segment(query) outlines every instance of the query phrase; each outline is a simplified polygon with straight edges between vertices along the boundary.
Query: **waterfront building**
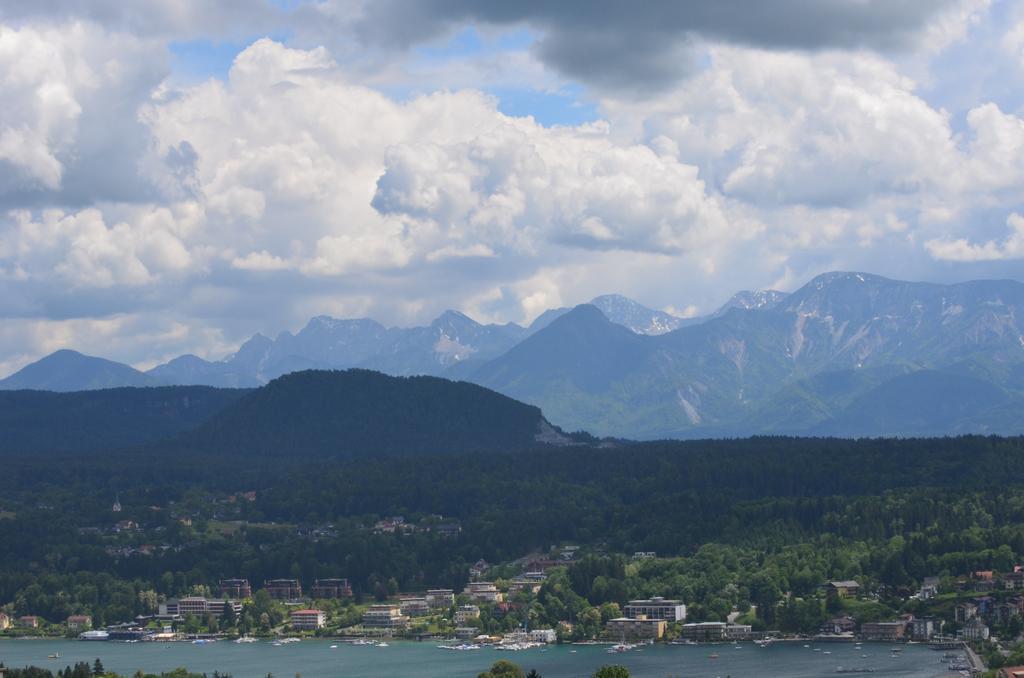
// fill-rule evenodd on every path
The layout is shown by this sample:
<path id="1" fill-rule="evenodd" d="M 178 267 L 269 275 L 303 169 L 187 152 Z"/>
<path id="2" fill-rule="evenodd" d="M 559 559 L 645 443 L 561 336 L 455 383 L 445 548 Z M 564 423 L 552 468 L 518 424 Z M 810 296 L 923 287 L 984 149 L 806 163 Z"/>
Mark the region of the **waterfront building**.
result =
<path id="1" fill-rule="evenodd" d="M 172 599 L 159 606 L 159 616 L 166 617 L 183 617 L 189 615 L 200 617 L 211 615 L 218 617 L 223 615 L 226 607 L 230 606 L 235 615 L 239 615 L 243 607 L 241 602 L 221 599 L 208 599 L 198 596 L 190 596 L 178 600 Z"/>
<path id="2" fill-rule="evenodd" d="M 400 606 L 392 604 L 370 605 L 363 615 L 363 626 L 367 627 L 382 628 L 400 628 L 405 626 L 408 622 L 408 617 L 402 614 Z"/>
<path id="3" fill-rule="evenodd" d="M 17 626 L 23 628 L 38 628 L 40 624 L 40 619 L 36 616 L 28 615 L 19 617 L 17 621 Z"/>
<path id="4" fill-rule="evenodd" d="M 971 642 L 983 641 L 988 640 L 990 633 L 988 626 L 982 621 L 980 617 L 975 616 L 968 621 L 964 626 L 962 631 L 964 640 Z"/>
<path id="5" fill-rule="evenodd" d="M 608 620 L 605 629 L 608 637 L 621 639 L 625 638 L 634 639 L 650 639 L 659 640 L 664 637 L 666 622 L 660 619 L 634 619 L 625 617 Z"/>
<path id="6" fill-rule="evenodd" d="M 632 619 L 659 619 L 671 622 L 686 621 L 686 606 L 679 600 L 671 600 L 660 597 L 655 597 L 650 599 L 629 601 L 624 610 L 625 617 Z"/>
<path id="7" fill-rule="evenodd" d="M 529 639 L 533 642 L 537 642 L 549 644 L 557 641 L 557 635 L 554 629 L 534 629 L 529 632 Z"/>
<path id="8" fill-rule="evenodd" d="M 326 620 L 326 616 L 323 611 L 316 609 L 304 609 L 300 610 L 295 610 L 290 613 L 290 623 L 292 628 L 296 630 L 316 630 L 324 627 Z"/>
<path id="9" fill-rule="evenodd" d="M 723 622 L 700 622 L 696 623 L 689 623 L 682 626 L 681 632 L 683 639 L 699 642 L 715 642 L 724 640 L 726 635 L 726 630 L 727 624 Z"/>
<path id="10" fill-rule="evenodd" d="M 894 621 L 892 622 L 866 622 L 861 625 L 861 636 L 864 640 L 873 641 L 895 641 L 903 639 L 906 633 L 907 623 L 902 621 Z"/>
<path id="11" fill-rule="evenodd" d="M 72 615 L 67 618 L 66 623 L 68 630 L 79 631 L 89 630 L 92 625 L 92 618 L 88 615 Z"/>
<path id="12" fill-rule="evenodd" d="M 5 630 L 11 627 L 11 622 L 10 618 L 6 613 L 0 612 L 0 630 Z"/>
<path id="13" fill-rule="evenodd" d="M 911 639 L 918 641 L 926 641 L 931 639 L 936 633 L 939 628 L 940 622 L 932 617 L 923 617 L 921 618 L 916 618 L 911 621 Z"/>

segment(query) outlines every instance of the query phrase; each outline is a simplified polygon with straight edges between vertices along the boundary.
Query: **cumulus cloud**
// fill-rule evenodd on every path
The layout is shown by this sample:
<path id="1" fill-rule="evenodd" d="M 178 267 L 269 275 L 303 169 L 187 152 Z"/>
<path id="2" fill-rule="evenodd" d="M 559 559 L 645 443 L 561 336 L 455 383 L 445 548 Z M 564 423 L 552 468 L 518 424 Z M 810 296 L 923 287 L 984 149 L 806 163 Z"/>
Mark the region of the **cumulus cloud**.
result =
<path id="1" fill-rule="evenodd" d="M 929 240 L 925 246 L 932 256 L 940 260 L 962 262 L 970 262 L 1024 259 L 1024 216 L 1013 212 L 1006 221 L 1011 233 L 1002 241 L 990 240 L 980 244 L 971 243 L 967 238 Z"/>
<path id="2" fill-rule="evenodd" d="M 741 0 L 704 0 L 682 3 L 665 0 L 646 1 L 642 9 L 612 0 L 595 2 L 511 3 L 498 1 L 432 0 L 411 4 L 393 0 L 365 4 L 364 13 L 355 21 L 348 12 L 344 16 L 366 43 L 377 44 L 382 42 L 404 47 L 431 38 L 469 22 L 503 26 L 526 25 L 542 34 L 535 51 L 541 60 L 569 77 L 600 86 L 631 89 L 660 88 L 692 73 L 698 61 L 689 48 L 694 41 L 712 41 L 778 49 L 872 48 L 898 49 L 916 45 L 931 21 L 955 4 L 950 0 L 842 0 L 824 3 L 813 0 L 786 0 L 769 3 L 752 3 Z M 320 5 L 323 15 L 331 16 L 335 3 Z"/>

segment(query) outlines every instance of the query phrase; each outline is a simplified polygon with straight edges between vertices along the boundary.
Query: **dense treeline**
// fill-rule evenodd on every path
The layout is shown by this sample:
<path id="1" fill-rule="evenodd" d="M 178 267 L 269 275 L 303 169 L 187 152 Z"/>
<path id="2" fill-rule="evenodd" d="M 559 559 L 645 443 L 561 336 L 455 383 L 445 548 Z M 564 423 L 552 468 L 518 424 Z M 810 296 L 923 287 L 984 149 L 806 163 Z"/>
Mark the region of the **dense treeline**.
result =
<path id="1" fill-rule="evenodd" d="M 696 618 L 720 618 L 727 610 L 752 603 L 767 611 L 788 592 L 810 598 L 826 578 L 851 578 L 892 587 L 910 586 L 931 575 L 958 575 L 977 569 L 1007 570 L 1024 558 L 1024 440 L 971 437 L 954 439 L 858 441 L 768 438 L 733 441 L 568 447 L 501 454 L 462 453 L 413 458 L 368 457 L 342 462 L 319 458 L 174 454 L 146 451 L 60 460 L 8 459 L 1 480 L 0 542 L 5 544 L 5 560 L 0 566 L 0 605 L 55 620 L 83 611 L 109 623 L 152 611 L 157 601 L 238 575 L 257 583 L 272 577 L 349 577 L 359 598 L 437 586 L 460 587 L 467 579 L 467 566 L 480 558 L 499 564 L 557 544 L 576 543 L 595 555 L 655 551 L 663 558 L 638 564 L 613 558 L 583 561 L 568 569 L 561 595 L 549 586 L 540 598 L 545 621 L 569 610 L 573 615 L 643 595 L 677 595 L 690 603 Z M 454 539 L 428 532 L 377 534 L 370 528 L 379 517 L 401 515 L 414 524 L 433 513 L 459 520 L 463 532 Z M 765 623 L 805 627 L 816 615 L 794 602 L 761 620 Z M 142 529 L 114 534 L 108 530 L 115 520 L 135 520 Z M 225 501 L 230 493 L 255 490 L 256 501 Z M 162 547 L 141 555 L 128 551 L 145 543 Z M 109 509 L 116 493 L 125 509 L 115 516 Z"/>

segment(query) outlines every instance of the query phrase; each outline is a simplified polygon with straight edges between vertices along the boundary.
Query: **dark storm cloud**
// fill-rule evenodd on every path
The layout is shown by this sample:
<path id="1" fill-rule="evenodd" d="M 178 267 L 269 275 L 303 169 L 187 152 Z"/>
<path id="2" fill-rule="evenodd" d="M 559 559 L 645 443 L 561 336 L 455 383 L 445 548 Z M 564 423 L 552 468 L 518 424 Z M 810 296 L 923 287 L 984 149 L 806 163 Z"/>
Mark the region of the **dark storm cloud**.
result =
<path id="1" fill-rule="evenodd" d="M 424 0 L 412 3 L 401 0 L 380 0 L 368 4 L 366 12 L 355 28 L 367 43 L 405 47 L 437 36 L 454 27 L 467 22 L 501 26 L 526 25 L 544 34 L 536 46 L 537 54 L 546 64 L 573 78 L 601 86 L 643 88 L 656 87 L 677 80 L 693 70 L 694 60 L 687 47 L 696 39 L 706 39 L 772 49 L 864 48 L 890 50 L 913 46 L 920 30 L 934 14 L 951 4 L 950 0 L 695 0 L 649 0 L 637 4 L 613 0 L 564 0 L 560 2 L 488 0 Z"/>

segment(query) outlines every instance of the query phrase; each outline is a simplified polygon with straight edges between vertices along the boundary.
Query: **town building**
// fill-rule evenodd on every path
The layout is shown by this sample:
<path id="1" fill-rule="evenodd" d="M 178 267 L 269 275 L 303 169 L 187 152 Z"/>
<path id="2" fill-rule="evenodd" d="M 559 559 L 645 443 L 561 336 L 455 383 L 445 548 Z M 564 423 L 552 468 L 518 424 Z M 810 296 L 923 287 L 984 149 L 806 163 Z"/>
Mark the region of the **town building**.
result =
<path id="1" fill-rule="evenodd" d="M 853 580 L 844 580 L 840 581 L 830 581 L 826 586 L 829 594 L 833 594 L 841 598 L 848 597 L 854 597 L 859 594 L 860 588 L 859 583 Z"/>
<path id="2" fill-rule="evenodd" d="M 430 615 L 430 607 L 424 597 L 411 597 L 400 600 L 400 609 L 402 614 L 411 617 L 422 617 Z"/>
<path id="3" fill-rule="evenodd" d="M 294 579 L 274 579 L 264 581 L 264 588 L 273 599 L 280 600 L 298 600 L 302 598 L 302 589 L 298 580 Z"/>
<path id="4" fill-rule="evenodd" d="M 754 637 L 754 633 L 751 625 L 731 623 L 726 624 L 725 636 L 728 640 L 743 641 L 752 640 Z"/>
<path id="5" fill-rule="evenodd" d="M 391 604 L 370 605 L 364 613 L 362 622 L 364 627 L 385 628 L 400 628 L 405 626 L 408 622 L 408 617 L 402 614 L 400 606 Z"/>
<path id="6" fill-rule="evenodd" d="M 517 577 L 510 582 L 508 588 L 509 595 L 521 592 L 527 592 L 535 595 L 539 592 L 542 586 L 542 582 L 523 578 L 521 577 Z"/>
<path id="7" fill-rule="evenodd" d="M 1015 666 L 1013 667 L 1004 667 L 999 670 L 997 674 L 997 678 L 1024 678 L 1024 666 Z"/>
<path id="8" fill-rule="evenodd" d="M 660 619 L 634 619 L 625 617 L 608 620 L 605 629 L 607 637 L 622 639 L 649 639 L 659 640 L 664 637 L 666 622 Z"/>
<path id="9" fill-rule="evenodd" d="M 939 621 L 932 617 L 923 617 L 921 618 L 916 618 L 911 621 L 911 626 L 910 631 L 912 640 L 921 641 L 925 641 L 929 640 L 938 633 L 941 626 Z"/>
<path id="10" fill-rule="evenodd" d="M 856 627 L 856 621 L 851 617 L 847 616 L 843 616 L 831 619 L 824 623 L 821 628 L 821 632 L 827 634 L 841 634 L 852 633 Z"/>
<path id="11" fill-rule="evenodd" d="M 455 632 L 456 638 L 462 640 L 469 640 L 475 638 L 479 631 L 476 627 L 456 627 Z"/>
<path id="12" fill-rule="evenodd" d="M 456 610 L 454 620 L 457 625 L 465 625 L 472 620 L 478 619 L 480 615 L 480 608 L 474 605 L 462 605 Z"/>
<path id="13" fill-rule="evenodd" d="M 534 629 L 529 632 L 529 640 L 533 642 L 547 643 L 548 644 L 556 642 L 557 635 L 554 629 Z"/>
<path id="14" fill-rule="evenodd" d="M 5 630 L 11 627 L 11 619 L 6 613 L 0 612 L 0 630 Z"/>
<path id="15" fill-rule="evenodd" d="M 442 537 L 447 538 L 453 538 L 458 537 L 461 533 L 462 529 L 460 523 L 447 522 L 449 523 L 441 523 L 432 527 L 432 531 Z"/>
<path id="16" fill-rule="evenodd" d="M 864 640 L 875 641 L 894 641 L 903 639 L 906 633 L 907 622 L 899 621 L 891 622 L 866 622 L 861 625 L 861 636 Z"/>
<path id="17" fill-rule="evenodd" d="M 311 591 L 311 596 L 315 599 L 336 599 L 352 597 L 352 589 L 347 578 L 330 578 L 328 579 L 316 579 Z"/>
<path id="18" fill-rule="evenodd" d="M 975 616 L 968 621 L 964 626 L 962 632 L 964 640 L 970 642 L 983 641 L 988 640 L 990 633 L 988 626 L 982 621 L 980 617 Z"/>
<path id="19" fill-rule="evenodd" d="M 159 606 L 159 616 L 170 617 L 184 617 L 190 615 L 198 617 L 204 617 L 209 614 L 218 617 L 223 615 L 226 607 L 230 606 L 235 615 L 241 614 L 243 606 L 241 602 L 236 600 L 212 599 L 196 596 L 190 596 L 178 600 L 172 599 Z"/>
<path id="20" fill-rule="evenodd" d="M 624 610 L 625 617 L 632 619 L 659 619 L 671 622 L 685 621 L 686 615 L 686 606 L 679 600 L 672 600 L 661 597 L 655 597 L 650 599 L 629 601 Z"/>
<path id="21" fill-rule="evenodd" d="M 724 640 L 726 636 L 726 630 L 727 624 L 723 622 L 700 622 L 696 623 L 689 623 L 682 625 L 681 634 L 684 639 L 699 642 L 714 642 Z"/>
<path id="22" fill-rule="evenodd" d="M 72 615 L 67 618 L 66 623 L 68 630 L 77 631 L 83 631 L 91 629 L 92 625 L 92 620 L 90 615 Z"/>
<path id="23" fill-rule="evenodd" d="M 439 608 L 450 608 L 454 603 L 455 598 L 453 589 L 431 589 L 426 592 L 425 599 L 429 607 L 436 609 Z"/>
<path id="24" fill-rule="evenodd" d="M 21 628 L 38 628 L 40 625 L 40 619 L 36 616 L 29 615 L 19 617 L 17 621 L 17 626 Z"/>
<path id="25" fill-rule="evenodd" d="M 469 582 L 463 592 L 471 599 L 478 602 L 491 603 L 501 602 L 504 598 L 502 593 L 496 587 L 492 582 Z"/>
<path id="26" fill-rule="evenodd" d="M 250 583 L 247 579 L 237 578 L 219 580 L 219 587 L 220 595 L 225 598 L 246 599 L 252 597 L 252 591 Z"/>
<path id="27" fill-rule="evenodd" d="M 326 620 L 326 616 L 324 612 L 318 609 L 304 609 L 300 610 L 295 610 L 290 613 L 290 623 L 292 628 L 296 630 L 316 630 L 324 627 Z"/>
<path id="28" fill-rule="evenodd" d="M 638 551 L 633 554 L 632 559 L 635 560 L 639 560 L 656 559 L 656 552 L 652 551 Z"/>
<path id="29" fill-rule="evenodd" d="M 971 602 L 963 602 L 956 605 L 954 609 L 954 615 L 956 623 L 965 623 L 979 614 L 977 605 Z"/>

